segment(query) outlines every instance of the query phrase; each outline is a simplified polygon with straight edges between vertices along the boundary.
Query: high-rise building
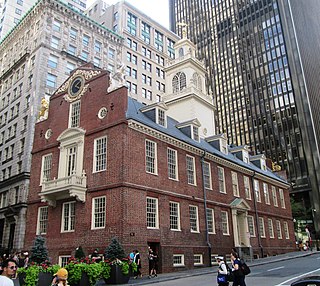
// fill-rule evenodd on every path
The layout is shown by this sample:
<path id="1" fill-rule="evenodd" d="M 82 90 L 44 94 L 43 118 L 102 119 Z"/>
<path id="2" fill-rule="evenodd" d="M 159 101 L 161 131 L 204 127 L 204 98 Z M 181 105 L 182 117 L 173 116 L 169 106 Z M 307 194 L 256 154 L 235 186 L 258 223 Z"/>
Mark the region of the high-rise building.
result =
<path id="1" fill-rule="evenodd" d="M 17 1 L 9 0 L 0 0 L 0 39 L 4 37 L 16 24 L 18 24 L 23 17 L 39 0 L 15 0 Z M 86 4 L 87 0 L 76 0 L 78 1 L 70 0 L 60 0 L 65 3 L 70 7 L 79 12 L 83 13 L 86 8 Z"/>
<path id="2" fill-rule="evenodd" d="M 29 188 L 30 164 L 35 122 L 46 113 L 48 99 L 56 88 L 60 86 L 77 66 L 93 61 L 95 65 L 113 70 L 116 62 L 121 60 L 121 48 L 123 44 L 122 38 L 115 33 L 93 21 L 83 14 L 77 12 L 61 2 L 54 0 L 43 0 L 38 2 L 0 43 L 0 247 L 20 250 L 23 246 L 25 227 L 26 200 Z M 45 133 L 41 132 L 37 136 L 44 137 Z M 41 105 L 40 115 L 38 112 Z"/>
<path id="3" fill-rule="evenodd" d="M 257 153 L 263 153 L 274 162 L 275 169 L 280 168 L 286 171 L 292 186 L 291 195 L 306 210 L 299 218 L 304 218 L 306 223 L 314 221 L 316 231 L 320 230 L 319 188 L 320 184 L 319 165 L 319 141 L 320 137 L 319 100 L 318 92 L 320 87 L 320 81 L 316 78 L 319 72 L 320 60 L 318 48 L 320 36 L 319 22 L 320 2 L 316 0 L 310 0 L 307 5 L 303 1 L 295 0 L 282 1 L 274 0 L 224 0 L 206 1 L 170 0 L 170 27 L 172 31 L 182 34 L 182 23 L 186 23 L 188 36 L 197 46 L 197 57 L 205 60 L 217 107 L 217 122 L 218 132 L 227 132 L 229 143 L 238 145 L 247 144 Z"/>
<path id="4" fill-rule="evenodd" d="M 120 1 L 113 5 L 109 5 L 103 0 L 97 0 L 90 6 L 86 12 L 89 17 L 107 27 L 125 38 L 125 43 L 122 54 L 122 62 L 124 63 L 127 73 L 126 77 L 131 97 L 147 104 L 160 101 L 165 90 L 165 75 L 164 68 L 167 61 L 175 58 L 173 45 L 179 38 L 178 36 L 149 17 L 126 1 Z"/>

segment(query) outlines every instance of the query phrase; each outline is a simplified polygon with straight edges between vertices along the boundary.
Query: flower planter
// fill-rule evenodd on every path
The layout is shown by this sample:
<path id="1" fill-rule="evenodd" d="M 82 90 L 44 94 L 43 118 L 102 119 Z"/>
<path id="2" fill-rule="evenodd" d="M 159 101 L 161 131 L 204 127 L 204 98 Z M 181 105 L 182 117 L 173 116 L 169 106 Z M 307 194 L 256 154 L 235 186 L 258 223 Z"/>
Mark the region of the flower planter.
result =
<path id="1" fill-rule="evenodd" d="M 85 272 L 82 272 L 82 274 L 81 278 L 79 282 L 75 284 L 71 284 L 70 282 L 70 286 L 86 286 L 90 285 L 88 276 L 87 275 Z"/>
<path id="2" fill-rule="evenodd" d="M 40 272 L 38 276 L 38 281 L 37 286 L 50 286 L 53 279 L 53 277 L 51 273 Z M 26 285 L 24 281 L 26 277 L 26 273 L 19 273 L 18 276 L 18 278 L 20 286 Z"/>
<path id="3" fill-rule="evenodd" d="M 129 274 L 125 275 L 122 273 L 121 268 L 119 265 L 111 265 L 110 277 L 108 279 L 104 279 L 106 284 L 127 284 L 130 278 L 130 276 Z"/>

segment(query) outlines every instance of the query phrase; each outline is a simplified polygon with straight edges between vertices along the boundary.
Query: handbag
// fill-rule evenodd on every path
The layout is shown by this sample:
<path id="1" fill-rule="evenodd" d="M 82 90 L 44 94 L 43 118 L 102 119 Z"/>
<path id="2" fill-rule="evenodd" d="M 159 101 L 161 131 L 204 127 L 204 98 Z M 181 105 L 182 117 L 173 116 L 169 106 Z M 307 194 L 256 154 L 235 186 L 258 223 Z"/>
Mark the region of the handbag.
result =
<path id="1" fill-rule="evenodd" d="M 221 274 L 219 273 L 217 277 L 217 280 L 218 284 L 221 283 L 226 283 L 227 281 L 227 276 L 223 274 Z"/>

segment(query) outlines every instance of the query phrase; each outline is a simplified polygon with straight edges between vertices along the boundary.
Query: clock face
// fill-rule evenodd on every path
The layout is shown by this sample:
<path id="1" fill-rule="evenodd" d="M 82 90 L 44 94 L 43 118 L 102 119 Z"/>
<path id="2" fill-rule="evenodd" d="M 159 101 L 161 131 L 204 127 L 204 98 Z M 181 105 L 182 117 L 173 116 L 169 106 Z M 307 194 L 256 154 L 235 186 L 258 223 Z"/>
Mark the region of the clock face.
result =
<path id="1" fill-rule="evenodd" d="M 84 85 L 84 81 L 83 77 L 79 77 L 81 76 L 77 77 L 71 82 L 69 89 L 69 92 L 70 96 L 74 97 L 78 95 L 82 90 Z"/>

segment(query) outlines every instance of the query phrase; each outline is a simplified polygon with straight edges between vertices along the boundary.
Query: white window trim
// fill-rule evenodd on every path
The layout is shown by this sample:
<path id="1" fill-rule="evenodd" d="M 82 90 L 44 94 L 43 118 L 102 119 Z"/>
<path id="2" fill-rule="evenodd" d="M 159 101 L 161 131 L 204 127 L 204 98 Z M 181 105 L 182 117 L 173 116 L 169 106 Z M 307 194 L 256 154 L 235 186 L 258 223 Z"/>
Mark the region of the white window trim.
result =
<path id="1" fill-rule="evenodd" d="M 192 158 L 193 168 L 193 176 L 194 182 L 193 184 L 189 183 L 189 180 L 188 183 L 190 185 L 195 186 L 197 185 L 196 176 L 195 160 L 195 157 L 188 155 L 185 156 L 188 158 Z M 188 181 L 188 178 L 187 179 Z"/>
<path id="2" fill-rule="evenodd" d="M 240 197 L 239 188 L 238 176 L 237 172 L 231 171 L 232 183 L 233 195 L 236 197 Z M 233 186 L 237 187 L 236 188 L 236 190 L 234 190 Z"/>
<path id="3" fill-rule="evenodd" d="M 178 155 L 177 150 L 173 149 L 168 147 L 167 150 L 167 162 L 168 174 L 168 178 L 171 180 L 177 181 L 179 180 L 178 173 Z M 169 162 L 168 160 L 169 150 L 173 151 L 175 154 L 175 178 L 173 178 L 169 177 Z"/>
<path id="4" fill-rule="evenodd" d="M 203 255 L 201 254 L 194 254 L 194 260 L 197 255 L 200 259 L 200 263 L 199 261 L 198 263 L 194 262 L 194 266 L 198 266 L 203 265 Z"/>
<path id="5" fill-rule="evenodd" d="M 218 169 L 218 184 L 219 192 L 224 194 L 228 193 L 226 191 L 225 181 L 225 177 L 224 168 L 219 166 L 217 167 Z M 219 170 L 222 170 L 223 180 L 223 191 L 220 190 L 220 183 L 219 174 Z"/>
<path id="6" fill-rule="evenodd" d="M 269 205 L 270 205 L 270 195 L 268 185 L 267 183 L 263 183 L 263 190 L 265 201 L 266 204 Z"/>
<path id="7" fill-rule="evenodd" d="M 197 233 L 201 232 L 199 230 L 199 217 L 198 210 L 198 206 L 193 205 L 189 205 L 189 220 L 191 219 L 190 214 L 190 207 L 194 207 L 196 211 L 196 230 L 192 230 L 191 228 L 191 224 L 190 226 L 190 229 L 191 233 Z"/>
<path id="8" fill-rule="evenodd" d="M 227 232 L 225 233 L 221 233 L 224 235 L 230 235 L 229 219 L 228 212 L 227 211 L 221 211 L 221 214 L 224 213 L 226 214 L 226 218 Z M 222 219 L 221 222 L 222 224 Z"/>
<path id="9" fill-rule="evenodd" d="M 284 194 L 284 190 L 280 188 L 279 187 L 279 192 L 280 200 L 281 208 L 286 209 L 285 200 Z"/>
<path id="10" fill-rule="evenodd" d="M 63 256 L 59 256 L 59 263 L 58 264 L 62 267 L 66 266 L 61 264 L 63 263 L 62 262 L 63 258 L 67 258 L 69 260 L 71 257 L 71 255 L 61 255 Z"/>
<path id="11" fill-rule="evenodd" d="M 259 218 L 259 230 L 263 230 L 262 231 L 262 233 L 260 233 L 260 237 L 263 238 L 267 237 L 266 236 L 265 228 L 264 219 L 265 218 L 259 217 Z M 262 229 L 261 228 L 262 226 Z"/>
<path id="12" fill-rule="evenodd" d="M 158 170 L 157 153 L 157 143 L 153 141 L 146 139 L 145 142 L 145 165 L 146 173 L 156 175 L 158 175 Z M 146 150 L 147 144 L 147 142 L 149 142 L 153 144 L 154 144 L 154 148 L 155 152 L 154 154 L 155 158 L 154 163 L 154 168 L 155 172 L 154 173 L 147 171 L 147 165 L 146 158 L 147 158 L 146 154 L 147 148 Z"/>
<path id="13" fill-rule="evenodd" d="M 44 175 L 43 177 L 44 168 L 45 158 L 51 156 L 51 172 L 52 170 L 52 161 L 53 157 L 51 152 L 50 154 L 43 155 L 42 158 L 41 168 L 40 181 L 40 186 L 42 186 L 43 181 L 44 177 L 43 179 Z"/>
<path id="14" fill-rule="evenodd" d="M 93 173 L 97 173 L 106 171 L 107 169 L 107 161 L 108 141 L 107 136 L 101 136 L 103 137 L 95 138 L 94 141 L 93 160 Z M 97 156 L 96 157 L 97 147 L 97 141 L 105 138 L 106 140 L 106 157 L 105 168 L 100 170 L 96 170 Z"/>
<path id="15" fill-rule="evenodd" d="M 249 215 L 246 217 L 250 218 L 249 217 L 252 219 L 252 223 L 253 233 L 252 235 L 250 234 L 250 237 L 256 237 L 256 235 L 255 224 L 254 217 Z M 248 229 L 249 233 L 250 233 L 249 224 L 248 225 Z M 247 222 L 248 224 L 248 219 Z"/>
<path id="16" fill-rule="evenodd" d="M 278 220 L 276 220 L 276 224 L 277 234 L 278 239 L 283 239 L 282 233 L 281 222 Z"/>
<path id="17" fill-rule="evenodd" d="M 250 178 L 247 176 L 242 177 L 244 178 L 244 187 L 246 187 L 246 180 L 248 184 L 247 188 L 248 186 L 248 197 L 246 192 L 245 194 L 247 200 L 252 200 L 251 193 Z"/>
<path id="18" fill-rule="evenodd" d="M 272 197 L 273 203 L 275 207 L 278 207 L 278 201 L 276 187 L 274 186 L 272 186 Z"/>
<path id="19" fill-rule="evenodd" d="M 73 230 L 69 229 L 70 227 L 70 222 L 71 220 L 70 213 L 69 214 L 69 219 L 68 230 L 64 230 L 64 218 L 65 220 L 64 213 L 65 205 L 69 205 L 69 212 L 70 212 L 70 206 L 72 204 L 74 204 L 74 209 L 75 207 L 75 202 L 73 201 L 69 202 L 67 202 L 63 203 L 62 207 L 61 224 L 61 233 L 65 233 L 74 232 L 75 230 L 75 226 L 74 224 L 74 228 Z M 75 221 L 75 217 L 76 217 L 75 215 L 74 219 Z"/>
<path id="20" fill-rule="evenodd" d="M 214 213 L 214 209 L 210 208 L 207 208 L 207 211 L 210 211 L 212 216 L 212 222 L 213 232 L 208 231 L 210 232 L 207 233 L 212 234 L 216 234 L 215 220 Z"/>
<path id="21" fill-rule="evenodd" d="M 43 209 L 47 209 L 47 213 L 48 211 L 48 206 L 43 206 L 38 208 L 37 222 L 36 235 L 44 235 L 47 233 L 45 232 L 46 233 L 41 233 L 40 230 L 40 218 L 41 210 Z"/>
<path id="22" fill-rule="evenodd" d="M 273 239 L 275 238 L 274 234 L 274 230 L 272 218 L 271 220 L 269 217 L 268 222 L 268 227 L 269 233 L 269 237 Z M 270 230 L 270 225 L 271 227 L 271 233 Z M 271 221 L 271 225 L 270 223 Z"/>
<path id="23" fill-rule="evenodd" d="M 209 188 L 205 187 L 207 188 L 205 189 L 212 190 L 212 179 L 211 168 L 211 164 L 208 162 L 203 162 L 205 166 L 206 165 L 208 166 L 209 178 Z"/>
<path id="24" fill-rule="evenodd" d="M 69 117 L 68 126 L 69 128 L 79 127 L 79 125 L 77 126 L 72 126 L 74 127 L 70 126 L 72 125 L 72 116 L 73 106 L 76 106 L 74 105 L 79 104 L 79 116 L 78 121 L 80 125 L 81 113 L 81 103 L 78 99 L 77 101 L 70 103 L 69 110 Z"/>
<path id="25" fill-rule="evenodd" d="M 181 257 L 181 263 L 177 264 L 173 263 L 173 267 L 178 267 L 185 266 L 184 255 L 182 254 L 173 254 L 173 260 L 174 262 L 174 257 Z"/>
<path id="26" fill-rule="evenodd" d="M 92 203 L 91 220 L 91 228 L 92 230 L 103 229 L 106 227 L 106 207 L 107 203 L 106 200 L 106 196 L 98 196 L 100 197 L 96 197 L 92 198 Z M 100 227 L 95 227 L 95 222 L 94 218 L 95 210 L 95 205 L 94 203 L 96 199 L 100 199 L 101 198 L 105 198 L 105 211 L 104 209 L 105 215 L 105 219 L 104 226 Z"/>
<path id="27" fill-rule="evenodd" d="M 290 235 L 289 230 L 288 222 L 284 222 L 284 227 L 285 239 L 288 239 L 286 240 L 290 239 Z"/>
<path id="28" fill-rule="evenodd" d="M 147 226 L 147 229 L 159 229 L 159 211 L 158 198 L 150 197 L 146 197 L 146 215 L 147 213 L 147 199 L 150 199 L 155 200 L 156 204 L 156 212 L 155 223 L 155 227 L 153 227 Z M 146 222 L 147 224 L 147 221 Z"/>
<path id="29" fill-rule="evenodd" d="M 260 186 L 260 182 L 257 180 L 253 181 L 255 182 L 254 185 L 254 193 L 256 202 L 262 203 L 261 202 L 261 197 Z"/>
<path id="30" fill-rule="evenodd" d="M 170 230 L 173 231 L 181 231 L 180 215 L 180 203 L 172 201 L 169 202 L 169 203 L 178 205 L 177 206 L 178 215 L 177 222 L 177 229 L 172 229 L 170 226 Z M 169 207 L 169 212 L 170 210 L 170 205 Z"/>

